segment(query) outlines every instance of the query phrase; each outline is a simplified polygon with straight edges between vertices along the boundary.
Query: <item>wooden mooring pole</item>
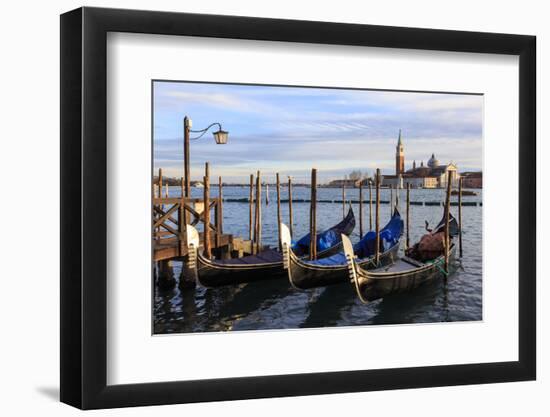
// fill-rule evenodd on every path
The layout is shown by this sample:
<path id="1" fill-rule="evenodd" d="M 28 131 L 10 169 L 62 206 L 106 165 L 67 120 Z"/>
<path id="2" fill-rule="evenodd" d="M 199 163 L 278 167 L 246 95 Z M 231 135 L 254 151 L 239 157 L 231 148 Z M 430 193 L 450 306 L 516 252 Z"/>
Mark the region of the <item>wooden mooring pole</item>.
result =
<path id="1" fill-rule="evenodd" d="M 462 195 L 463 179 L 461 176 L 459 179 L 459 185 L 458 206 L 459 228 L 459 255 L 462 259 L 463 254 L 462 237 Z"/>
<path id="2" fill-rule="evenodd" d="M 204 229 L 203 238 L 204 256 L 210 259 L 211 257 L 210 227 L 210 189 L 209 168 L 209 164 L 207 161 L 205 165 L 204 188 L 204 203 L 203 215 Z"/>
<path id="3" fill-rule="evenodd" d="M 445 205 L 445 222 L 444 251 L 445 255 L 444 258 L 445 266 L 445 270 L 448 275 L 449 272 L 449 263 L 450 241 L 449 231 L 450 209 L 450 204 L 452 183 L 451 176 L 447 173 L 447 187 Z"/>
<path id="4" fill-rule="evenodd" d="M 186 115 L 184 118 L 184 141 L 183 145 L 184 157 L 184 197 L 190 197 L 191 192 L 190 183 L 191 179 L 190 172 L 190 130 L 192 122 Z"/>
<path id="5" fill-rule="evenodd" d="M 261 222 L 261 176 L 260 171 L 257 171 L 256 184 L 256 204 L 255 227 L 255 232 L 256 252 L 259 252 L 261 249 L 261 227 L 262 229 Z"/>
<path id="6" fill-rule="evenodd" d="M 400 186 L 396 185 L 395 190 L 395 208 L 399 208 L 399 187 Z M 393 216 L 393 209 L 391 215 Z"/>
<path id="7" fill-rule="evenodd" d="M 186 239 L 187 239 L 185 231 L 186 227 L 188 223 L 187 212 L 187 210 L 185 210 L 185 198 L 187 197 L 185 194 L 185 181 L 183 176 L 181 179 L 181 199 L 180 206 L 181 204 L 179 215 L 180 215 L 179 219 L 180 221 L 183 225 L 182 230 L 184 234 L 183 238 L 186 245 Z"/>
<path id="8" fill-rule="evenodd" d="M 369 230 L 370 232 L 373 228 L 373 222 L 372 203 L 372 185 L 370 179 L 369 180 L 369 224 Z"/>
<path id="9" fill-rule="evenodd" d="M 375 251 L 375 263 L 377 267 L 379 265 L 380 251 L 380 217 L 379 213 L 380 205 L 380 169 L 376 169 L 376 210 L 375 225 L 376 231 L 375 246 L 376 244 Z"/>
<path id="10" fill-rule="evenodd" d="M 219 219 L 220 225 L 220 233 L 223 233 L 223 187 L 222 178 L 223 177 L 219 176 L 219 197 L 220 201 L 219 202 L 220 208 L 219 212 L 220 220 Z"/>
<path id="11" fill-rule="evenodd" d="M 343 219 L 345 219 L 346 214 L 346 210 L 345 193 L 345 180 L 344 178 L 342 185 L 342 205 L 343 215 Z"/>
<path id="12" fill-rule="evenodd" d="M 360 179 L 359 184 L 359 231 L 360 239 L 362 238 L 363 234 L 363 191 L 362 182 Z"/>
<path id="13" fill-rule="evenodd" d="M 253 203 L 254 197 L 253 199 L 254 179 L 254 175 L 250 173 L 250 179 L 249 200 L 249 240 L 252 241 L 254 236 L 253 233 Z"/>
<path id="14" fill-rule="evenodd" d="M 162 168 L 159 168 L 158 181 L 158 195 L 159 199 L 162 199 L 163 179 L 163 175 Z M 160 225 L 157 229 L 158 235 L 158 239 L 157 239 L 160 243 L 160 233 L 161 229 Z M 164 207 L 161 203 L 160 208 L 162 211 L 164 208 Z"/>
<path id="15" fill-rule="evenodd" d="M 158 262 L 157 284 L 161 290 L 169 290 L 173 288 L 176 284 L 171 260 L 162 260 Z"/>
<path id="16" fill-rule="evenodd" d="M 184 136 L 183 141 L 183 156 L 184 158 L 183 175 L 181 187 L 182 191 L 182 197 L 191 198 L 191 188 L 190 183 L 191 179 L 190 170 L 190 131 L 192 123 L 190 119 L 185 115 L 183 123 Z M 188 222 L 188 214 L 184 207 L 182 219 L 185 229 Z M 181 204 L 185 204 L 183 198 L 182 199 Z M 185 240 L 188 238 L 185 236 Z"/>
<path id="17" fill-rule="evenodd" d="M 390 217 L 392 216 L 393 212 L 393 185 L 390 184 L 389 186 L 390 188 L 390 205 L 389 203 L 390 211 Z"/>
<path id="18" fill-rule="evenodd" d="M 317 170 L 313 167 L 311 174 L 311 195 L 310 218 L 310 259 L 315 260 L 317 256 L 317 250 L 316 217 L 316 202 L 317 180 Z"/>
<path id="19" fill-rule="evenodd" d="M 162 198 L 163 186 L 163 175 L 162 168 L 159 168 L 159 172 L 158 176 L 159 176 L 158 180 L 159 192 L 159 198 Z M 161 207 L 162 209 L 162 206 Z"/>
<path id="20" fill-rule="evenodd" d="M 186 229 L 185 213 L 184 198 L 182 193 L 178 209 L 178 231 L 179 237 L 178 235 L 179 245 L 179 256 L 184 256 L 185 251 L 186 247 L 186 233 L 185 227 Z"/>
<path id="21" fill-rule="evenodd" d="M 158 193 L 157 195 L 158 184 L 154 183 L 153 186 L 153 198 L 157 198 Z M 156 237 L 155 235 L 158 230 L 158 228 L 153 228 L 153 238 L 157 240 L 159 239 L 158 234 Z M 153 222 L 155 222 L 157 218 L 157 216 L 156 212 L 153 207 L 152 213 L 153 217 Z M 155 270 L 156 272 L 156 267 Z"/>
<path id="22" fill-rule="evenodd" d="M 281 209 L 280 188 L 280 178 L 279 173 L 276 173 L 276 185 L 277 207 L 277 221 L 278 239 L 278 243 L 279 251 L 282 251 L 281 234 L 281 227 L 280 225 L 282 221 L 281 214 Z"/>
<path id="23" fill-rule="evenodd" d="M 219 248 L 221 244 L 221 239 L 223 224 L 223 197 L 222 182 L 222 178 L 220 175 L 218 178 L 218 200 L 215 209 L 216 234 L 216 248 Z"/>
<path id="24" fill-rule="evenodd" d="M 254 212 L 253 243 L 253 252 L 255 253 L 257 248 L 258 236 L 258 232 L 257 228 L 258 222 L 258 195 L 259 191 L 257 188 L 258 180 L 256 177 L 255 182 L 256 186 L 255 190 L 254 203 Z"/>
<path id="25" fill-rule="evenodd" d="M 406 204 L 406 248 L 407 250 L 410 246 L 410 234 L 409 236 L 410 230 L 410 183 L 407 183 Z"/>
<path id="26" fill-rule="evenodd" d="M 289 229 L 291 237 L 293 236 L 293 220 L 292 199 L 292 180 L 290 176 L 288 178 L 288 194 L 289 214 Z"/>

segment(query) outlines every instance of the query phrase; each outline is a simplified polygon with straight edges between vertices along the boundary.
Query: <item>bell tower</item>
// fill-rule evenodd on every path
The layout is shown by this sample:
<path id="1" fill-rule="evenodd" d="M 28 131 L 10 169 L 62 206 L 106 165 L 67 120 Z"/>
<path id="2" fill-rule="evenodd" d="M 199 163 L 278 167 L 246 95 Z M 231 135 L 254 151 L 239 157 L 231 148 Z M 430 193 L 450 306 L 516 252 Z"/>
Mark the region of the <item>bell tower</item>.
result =
<path id="1" fill-rule="evenodd" d="M 401 137 L 401 130 L 400 128 L 399 133 L 398 142 L 396 148 L 396 170 L 395 175 L 400 175 L 404 173 L 405 169 L 404 170 L 405 165 L 404 150 Z"/>

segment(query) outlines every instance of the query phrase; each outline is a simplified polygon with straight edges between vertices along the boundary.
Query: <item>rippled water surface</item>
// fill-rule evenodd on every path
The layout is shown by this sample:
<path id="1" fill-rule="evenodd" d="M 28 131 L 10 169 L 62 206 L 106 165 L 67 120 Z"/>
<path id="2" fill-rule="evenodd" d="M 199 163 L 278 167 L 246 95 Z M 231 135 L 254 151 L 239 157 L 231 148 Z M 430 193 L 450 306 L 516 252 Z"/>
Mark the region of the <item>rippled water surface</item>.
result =
<path id="1" fill-rule="evenodd" d="M 293 290 L 286 280 L 273 280 L 214 289 L 198 288 L 180 291 L 177 287 L 169 291 L 162 291 L 155 287 L 154 308 L 154 333 L 166 333 L 298 328 L 378 324 L 417 323 L 482 320 L 482 206 L 463 206 L 463 234 L 464 256 L 456 262 L 455 271 L 446 284 L 441 280 L 405 294 L 394 295 L 365 305 L 361 304 L 349 283 L 305 291 Z M 248 237 L 248 204 L 225 202 L 224 207 L 224 233 Z M 424 220 L 434 226 L 442 217 L 443 207 L 411 205 L 411 244 L 424 234 Z M 263 243 L 276 246 L 277 235 L 275 191 L 269 187 L 270 204 L 262 207 Z M 326 229 L 342 219 L 342 203 L 318 203 L 318 229 Z M 309 218 L 309 203 L 293 203 L 294 234 L 299 237 L 308 232 Z M 444 190 L 411 190 L 411 201 L 444 201 Z M 248 187 L 224 187 L 224 198 L 242 198 L 248 196 Z M 341 199 L 341 189 L 318 189 L 318 200 Z M 293 199 L 309 199 L 309 187 L 294 187 Z M 381 225 L 390 219 L 390 205 L 381 205 Z M 369 228 L 369 203 L 364 206 L 364 232 Z M 346 199 L 358 200 L 358 189 L 346 191 Z M 463 201 L 482 201 L 481 189 L 475 197 L 463 197 Z M 405 216 L 404 200 L 406 191 L 400 190 L 401 213 Z M 282 204 L 283 221 L 288 223 L 288 205 Z M 381 200 L 390 200 L 390 190 L 382 189 Z M 351 237 L 354 242 L 359 239 L 359 221 Z M 178 195 L 180 187 L 172 187 L 171 195 Z M 201 196 L 202 189 L 193 189 L 193 196 Z M 357 218 L 359 214 L 359 204 L 352 204 Z M 175 262 L 174 269 L 177 278 L 181 266 Z M 451 212 L 458 218 L 458 208 L 454 205 Z M 287 198 L 287 190 L 282 189 L 281 199 Z M 368 190 L 364 190 L 364 198 L 368 200 Z M 216 197 L 216 190 L 212 189 L 212 196 Z"/>

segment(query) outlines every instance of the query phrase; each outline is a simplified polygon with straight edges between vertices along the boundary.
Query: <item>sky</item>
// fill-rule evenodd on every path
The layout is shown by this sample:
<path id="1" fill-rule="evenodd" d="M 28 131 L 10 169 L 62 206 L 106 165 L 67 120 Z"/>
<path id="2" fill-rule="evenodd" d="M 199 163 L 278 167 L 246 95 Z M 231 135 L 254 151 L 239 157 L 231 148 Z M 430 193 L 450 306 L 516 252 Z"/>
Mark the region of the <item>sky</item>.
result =
<path id="1" fill-rule="evenodd" d="M 200 139 L 191 140 L 190 151 L 192 181 L 202 179 L 205 161 L 209 161 L 212 177 L 221 175 L 225 183 L 247 183 L 250 174 L 260 170 L 264 179 L 270 181 L 278 171 L 283 179 L 290 175 L 298 182 L 309 182 L 311 168 L 317 168 L 319 183 L 341 178 L 356 169 L 370 176 L 379 167 L 383 174 L 395 174 L 395 149 L 400 128 L 405 152 L 405 168 L 410 169 L 413 161 L 426 163 L 433 152 L 441 164 L 456 163 L 460 172 L 482 169 L 482 142 L 483 96 L 479 95 L 383 91 L 178 82 L 155 81 L 153 85 L 154 122 L 153 141 L 155 175 L 161 167 L 165 176 L 181 177 L 183 170 L 183 119 L 186 115 L 192 119 L 194 130 L 200 130 L 217 121 L 230 133 L 227 145 L 216 145 L 211 130 Z M 191 133 L 191 138 L 199 135 Z"/>

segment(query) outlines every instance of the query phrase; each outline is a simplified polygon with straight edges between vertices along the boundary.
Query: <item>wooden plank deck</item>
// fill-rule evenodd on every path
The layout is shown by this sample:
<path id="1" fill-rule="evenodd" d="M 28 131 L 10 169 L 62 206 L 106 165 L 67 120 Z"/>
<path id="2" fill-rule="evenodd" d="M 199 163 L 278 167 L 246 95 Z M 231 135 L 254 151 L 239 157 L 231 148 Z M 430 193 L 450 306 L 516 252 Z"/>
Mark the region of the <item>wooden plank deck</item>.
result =
<path id="1" fill-rule="evenodd" d="M 179 239 L 175 238 L 164 238 L 166 239 L 155 240 L 153 241 L 154 261 L 168 260 L 171 259 L 187 256 L 188 253 L 187 246 L 184 245 L 183 249 L 183 253 L 180 253 L 180 246 Z M 219 245 L 213 245 L 211 249 L 215 249 L 229 245 L 233 242 L 233 236 L 229 234 L 221 234 Z M 200 239 L 200 245 L 202 248 L 204 240 L 203 233 L 199 233 Z"/>
<path id="2" fill-rule="evenodd" d="M 153 240 L 154 260 L 155 262 L 165 260 L 172 260 L 187 256 L 188 252 L 186 245 L 184 247 L 183 253 L 180 253 L 179 244 L 179 240 L 176 238 L 167 238 L 159 240 Z M 239 252 L 241 256 L 245 254 L 251 254 L 253 251 L 253 247 L 252 242 L 229 234 L 221 234 L 219 245 L 213 245 L 211 249 L 215 250 L 221 248 L 231 251 Z M 203 248 L 203 234 L 199 232 L 200 240 L 200 247 Z"/>

